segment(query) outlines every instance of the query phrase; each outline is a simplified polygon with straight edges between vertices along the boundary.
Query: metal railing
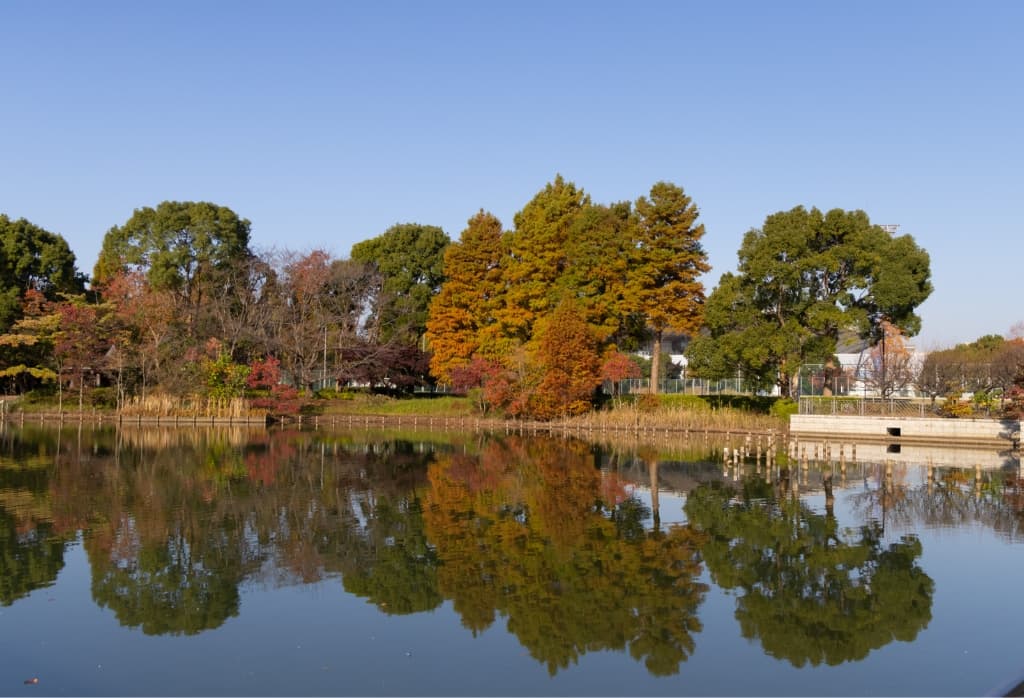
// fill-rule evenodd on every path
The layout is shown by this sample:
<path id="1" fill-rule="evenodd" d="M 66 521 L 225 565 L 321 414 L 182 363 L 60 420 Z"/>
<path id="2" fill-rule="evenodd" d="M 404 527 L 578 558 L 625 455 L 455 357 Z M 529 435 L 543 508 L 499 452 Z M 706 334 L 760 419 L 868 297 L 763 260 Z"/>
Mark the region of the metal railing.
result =
<path id="1" fill-rule="evenodd" d="M 684 379 L 666 379 L 659 382 L 659 393 L 669 394 L 715 395 L 720 394 L 750 394 L 750 389 L 742 379 L 727 379 L 713 380 L 698 378 L 686 378 Z M 624 395 L 650 393 L 650 379 L 627 379 L 618 382 L 618 395 Z M 615 392 L 611 383 L 607 381 L 603 387 L 604 392 L 609 395 Z"/>
<path id="2" fill-rule="evenodd" d="M 801 396 L 799 400 L 799 413 L 810 415 L 875 415 L 917 417 L 942 416 L 942 401 L 933 402 L 927 399 L 895 397 L 885 398 L 859 397 Z"/>

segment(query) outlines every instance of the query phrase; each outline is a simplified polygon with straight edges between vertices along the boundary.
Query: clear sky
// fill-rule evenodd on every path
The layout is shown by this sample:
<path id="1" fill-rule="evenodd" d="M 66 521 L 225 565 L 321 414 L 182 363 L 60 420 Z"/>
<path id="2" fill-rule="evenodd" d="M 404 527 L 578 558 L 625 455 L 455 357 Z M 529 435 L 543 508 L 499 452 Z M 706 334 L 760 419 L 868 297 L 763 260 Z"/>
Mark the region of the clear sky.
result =
<path id="1" fill-rule="evenodd" d="M 704 280 L 710 291 L 722 272 L 734 269 L 742 235 L 771 213 L 798 205 L 865 210 L 876 223 L 897 224 L 931 254 L 935 292 L 920 310 L 925 323 L 917 344 L 926 350 L 1007 330 L 1024 317 L 1024 227 L 1018 207 L 1024 180 L 1024 2 L 562 2 L 162 2 L 3 1 L 0 13 L 0 212 L 27 219 L 68 239 L 83 272 L 91 272 L 106 230 L 127 220 L 134 209 L 168 200 L 204 200 L 226 205 L 251 221 L 254 248 L 321 249 L 346 257 L 353 243 L 378 235 L 398 221 L 440 225 L 454 240 L 477 209 L 491 210 L 510 228 L 514 213 L 559 172 L 602 203 L 635 199 L 661 179 L 681 185 L 700 208 L 712 270 Z"/>

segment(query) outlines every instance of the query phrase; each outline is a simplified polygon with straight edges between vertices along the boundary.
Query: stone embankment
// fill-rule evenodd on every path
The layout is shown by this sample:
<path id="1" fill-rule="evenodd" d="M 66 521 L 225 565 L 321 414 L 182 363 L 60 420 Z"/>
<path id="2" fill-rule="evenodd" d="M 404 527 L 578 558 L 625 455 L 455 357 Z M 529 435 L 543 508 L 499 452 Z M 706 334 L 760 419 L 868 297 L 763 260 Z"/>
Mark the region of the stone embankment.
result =
<path id="1" fill-rule="evenodd" d="M 882 442 L 890 444 L 922 444 L 958 447 L 963 446 L 997 447 L 1019 449 L 1021 430 L 1021 420 L 928 418 L 923 417 L 828 415 L 799 414 L 790 416 L 790 434 L 802 439 L 815 438 L 830 438 L 836 441 L 844 439 L 849 440 Z"/>

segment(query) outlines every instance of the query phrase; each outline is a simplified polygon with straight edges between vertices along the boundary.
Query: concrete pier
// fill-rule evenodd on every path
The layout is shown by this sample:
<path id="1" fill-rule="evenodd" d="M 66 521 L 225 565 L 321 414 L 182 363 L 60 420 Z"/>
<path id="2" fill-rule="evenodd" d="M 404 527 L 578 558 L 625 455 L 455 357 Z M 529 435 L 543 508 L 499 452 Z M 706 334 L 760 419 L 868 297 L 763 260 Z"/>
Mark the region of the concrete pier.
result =
<path id="1" fill-rule="evenodd" d="M 812 438 L 855 441 L 880 441 L 889 444 L 927 444 L 953 446 L 989 446 L 1015 449 L 1019 448 L 1022 423 L 1018 420 L 932 418 L 889 416 L 816 415 L 799 414 L 790 416 L 790 435 L 809 440 Z"/>

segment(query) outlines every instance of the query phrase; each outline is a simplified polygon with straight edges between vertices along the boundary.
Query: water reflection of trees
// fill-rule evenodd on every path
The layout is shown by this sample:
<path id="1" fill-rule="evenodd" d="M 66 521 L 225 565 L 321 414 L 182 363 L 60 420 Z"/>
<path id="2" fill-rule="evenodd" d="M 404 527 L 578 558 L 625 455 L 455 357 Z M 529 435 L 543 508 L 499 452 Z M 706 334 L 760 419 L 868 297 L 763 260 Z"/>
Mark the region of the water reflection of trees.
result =
<path id="1" fill-rule="evenodd" d="M 189 634 L 217 627 L 237 613 L 245 584 L 292 584 L 334 579 L 387 614 L 429 611 L 449 599 L 467 629 L 479 633 L 501 619 L 532 655 L 554 673 L 594 650 L 626 651 L 656 674 L 673 674 L 692 653 L 701 624 L 696 614 L 708 589 L 697 581 L 703 558 L 716 583 L 742 591 L 737 613 L 744 635 L 761 641 L 768 652 L 797 664 L 848 661 L 896 639 L 910 639 L 929 622 L 931 581 L 919 568 L 920 544 L 911 537 L 886 546 L 878 526 L 841 530 L 830 512 L 816 514 L 793 497 L 785 480 L 741 477 L 736 489 L 701 483 L 688 498 L 689 526 L 663 527 L 620 476 L 631 473 L 656 486 L 663 453 L 633 447 L 613 452 L 576 441 L 517 436 L 494 437 L 415 434 L 272 432 L 245 429 L 157 430 L 0 431 L 0 603 L 8 604 L 55 579 L 63 564 L 64 545 L 81 531 L 92 570 L 93 598 L 124 623 L 148 633 Z M 984 521 L 998 531 L 1017 531 L 1023 499 L 1018 481 L 999 477 L 983 481 L 938 473 L 929 486 L 911 487 L 898 472 L 881 487 L 856 495 L 867 521 L 884 505 L 889 520 Z"/>
<path id="2" fill-rule="evenodd" d="M 635 523 L 651 514 L 635 499 L 627 496 L 621 482 L 595 468 L 594 454 L 586 444 L 513 437 L 489 442 L 478 455 L 450 454 L 431 465 L 429 494 L 425 511 L 428 535 L 436 545 L 441 564 L 438 570 L 439 587 L 474 633 L 489 627 L 499 614 L 507 619 L 508 628 L 538 661 L 545 663 L 551 673 L 568 666 L 586 652 L 603 649 L 626 650 L 655 674 L 674 674 L 694 650 L 694 634 L 702 628 L 696 614 L 707 588 L 698 581 L 700 536 L 684 525 L 646 532 Z"/>
<path id="3" fill-rule="evenodd" d="M 2 450 L 0 454 L 0 605 L 8 606 L 36 589 L 51 585 L 64 565 L 64 548 L 73 535 L 64 535 L 55 527 L 48 489 L 53 454 L 56 446 L 52 443 L 28 443 L 20 439 L 13 439 L 4 434 L 0 439 Z"/>
<path id="4" fill-rule="evenodd" d="M 236 440 L 226 433 L 202 432 L 197 439 L 160 439 L 159 448 L 148 447 L 149 439 L 124 439 L 112 459 L 83 466 L 70 458 L 61 464 L 57 486 L 77 490 L 67 499 L 103 501 L 104 520 L 91 520 L 85 542 L 93 569 L 93 595 L 98 604 L 110 607 L 124 625 L 140 626 L 147 633 L 193 633 L 218 626 L 238 611 L 240 586 L 249 579 L 275 583 L 311 582 L 340 574 L 348 584 L 389 612 L 407 612 L 432 607 L 440 601 L 423 602 L 424 587 L 413 573 L 404 588 L 395 589 L 391 548 L 405 546 L 404 530 L 422 528 L 422 519 L 406 506 L 417 481 L 422 482 L 429 453 L 416 453 L 404 443 L 382 447 L 321 439 L 300 432 L 268 434 Z"/>
<path id="5" fill-rule="evenodd" d="M 933 582 L 916 563 L 922 552 L 921 542 L 911 535 L 884 546 L 881 525 L 875 521 L 855 529 L 841 529 L 829 506 L 825 514 L 817 513 L 790 494 L 784 479 L 777 488 L 757 478 L 748 478 L 740 491 L 719 483 L 701 485 L 689 494 L 685 509 L 692 524 L 711 538 L 702 551 L 713 580 L 723 588 L 743 591 L 737 601 L 736 616 L 744 637 L 759 640 L 767 654 L 788 661 L 796 666 L 840 663 L 859 659 L 894 640 L 911 641 L 930 621 Z"/>
<path id="6" fill-rule="evenodd" d="M 1016 471 L 984 471 L 968 468 L 926 468 L 924 483 L 909 484 L 906 466 L 879 465 L 871 468 L 868 475 L 875 484 L 852 496 L 855 509 L 861 516 L 905 527 L 918 526 L 951 528 L 978 523 L 1010 539 L 1024 539 L 1024 481 Z"/>
<path id="7" fill-rule="evenodd" d="M 684 526 L 650 530 L 651 511 L 628 492 L 619 478 L 598 468 L 601 453 L 579 442 L 518 437 L 457 437 L 447 444 L 426 443 L 414 435 L 382 441 L 379 437 L 288 432 L 89 430 L 66 433 L 38 447 L 36 460 L 27 457 L 34 434 L 14 438 L 3 447 L 12 460 L 0 498 L 36 492 L 37 509 L 22 508 L 21 530 L 2 539 L 38 576 L 18 583 L 23 590 L 52 582 L 62 563 L 62 544 L 50 529 L 67 538 L 81 530 L 92 571 L 93 600 L 114 613 L 121 623 L 154 634 L 190 634 L 217 627 L 239 611 L 240 590 L 248 583 L 305 583 L 332 577 L 388 614 L 431 610 L 449 598 L 469 629 L 480 632 L 501 616 L 531 654 L 555 672 L 590 650 L 626 650 L 657 674 L 674 673 L 693 651 L 700 626 L 696 613 L 707 588 L 698 582 L 701 536 Z M 58 541 L 49 547 L 33 548 L 33 541 Z M 5 600 L 25 592 L 5 590 Z"/>
<path id="8" fill-rule="evenodd" d="M 13 517 L 0 507 L 0 605 L 9 606 L 35 589 L 51 585 L 64 565 L 63 557 L 65 541 L 53 534 L 52 525 L 43 521 L 25 530 Z"/>

